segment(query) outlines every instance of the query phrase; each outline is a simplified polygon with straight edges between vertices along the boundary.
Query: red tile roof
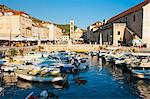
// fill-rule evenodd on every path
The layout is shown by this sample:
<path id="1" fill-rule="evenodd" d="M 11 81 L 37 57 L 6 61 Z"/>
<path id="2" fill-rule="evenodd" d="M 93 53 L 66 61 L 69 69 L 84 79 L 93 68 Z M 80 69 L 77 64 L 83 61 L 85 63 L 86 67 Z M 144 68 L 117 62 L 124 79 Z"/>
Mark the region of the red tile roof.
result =
<path id="1" fill-rule="evenodd" d="M 127 10 L 111 18 L 107 21 L 109 23 L 114 21 L 122 17 L 127 15 L 128 14 L 138 11 L 141 9 L 142 9 L 143 6 L 147 5 L 150 1 L 150 0 L 145 0 L 145 1 Z"/>
<path id="2" fill-rule="evenodd" d="M 2 10 L 4 11 L 0 11 L 0 12 L 4 12 L 2 13 L 7 12 L 11 12 L 15 14 L 13 15 L 20 15 L 24 14 L 29 15 L 26 13 L 21 11 L 13 10 Z"/>

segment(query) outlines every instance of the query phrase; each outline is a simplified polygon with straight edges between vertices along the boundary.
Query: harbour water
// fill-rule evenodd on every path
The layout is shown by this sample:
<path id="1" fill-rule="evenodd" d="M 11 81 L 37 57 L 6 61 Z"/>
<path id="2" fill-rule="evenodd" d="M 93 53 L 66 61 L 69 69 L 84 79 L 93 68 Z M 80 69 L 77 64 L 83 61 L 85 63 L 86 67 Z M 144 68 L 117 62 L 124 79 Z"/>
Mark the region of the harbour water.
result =
<path id="1" fill-rule="evenodd" d="M 1 96 L 1 99 L 24 99 L 29 93 L 34 92 L 34 94 L 38 95 L 44 90 L 46 90 L 58 96 L 59 99 L 139 99 L 146 98 L 150 97 L 150 81 L 148 80 L 143 80 L 137 79 L 133 77 L 124 69 L 120 67 L 117 67 L 112 64 L 104 62 L 99 58 L 95 56 L 93 57 L 86 56 L 89 57 L 90 62 L 89 65 L 89 69 L 78 74 L 79 75 L 75 75 L 69 74 L 68 77 L 68 81 L 66 84 L 52 83 L 33 83 L 16 79 L 15 75 L 13 73 L 9 74 L 7 73 L 3 73 L 3 77 L 1 79 L 1 84 L 0 86 L 5 86 L 5 89 L 4 96 Z M 81 81 L 76 81 L 75 79 L 77 76 L 80 80 Z"/>

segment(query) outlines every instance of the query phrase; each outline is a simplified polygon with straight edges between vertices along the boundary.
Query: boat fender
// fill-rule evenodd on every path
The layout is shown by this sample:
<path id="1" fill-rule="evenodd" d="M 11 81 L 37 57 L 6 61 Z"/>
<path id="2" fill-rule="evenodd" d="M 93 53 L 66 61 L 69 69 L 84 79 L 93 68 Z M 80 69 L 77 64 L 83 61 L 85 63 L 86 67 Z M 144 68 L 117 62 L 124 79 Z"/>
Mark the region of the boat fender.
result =
<path id="1" fill-rule="evenodd" d="M 45 90 L 41 92 L 40 95 L 40 96 L 45 98 L 48 97 L 48 92 Z"/>
<path id="2" fill-rule="evenodd" d="M 66 73 L 70 73 L 72 71 L 66 70 Z"/>

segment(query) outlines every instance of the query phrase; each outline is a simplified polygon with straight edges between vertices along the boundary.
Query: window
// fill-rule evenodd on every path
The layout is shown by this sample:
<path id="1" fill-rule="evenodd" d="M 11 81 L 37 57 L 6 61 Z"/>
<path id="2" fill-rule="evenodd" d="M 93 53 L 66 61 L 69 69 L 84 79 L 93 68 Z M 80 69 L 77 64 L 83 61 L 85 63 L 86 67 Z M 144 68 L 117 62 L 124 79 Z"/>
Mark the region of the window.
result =
<path id="1" fill-rule="evenodd" d="M 72 30 L 75 28 L 71 27 L 71 31 Z"/>
<path id="2" fill-rule="evenodd" d="M 133 22 L 135 22 L 135 14 L 133 17 Z"/>
<path id="3" fill-rule="evenodd" d="M 120 31 L 119 30 L 117 34 L 120 35 Z"/>
<path id="4" fill-rule="evenodd" d="M 126 23 L 127 22 L 127 18 L 125 18 Z"/>
<path id="5" fill-rule="evenodd" d="M 108 34 L 107 35 L 107 41 L 109 41 Z"/>
<path id="6" fill-rule="evenodd" d="M 71 25 L 73 25 L 73 22 L 71 22 Z"/>

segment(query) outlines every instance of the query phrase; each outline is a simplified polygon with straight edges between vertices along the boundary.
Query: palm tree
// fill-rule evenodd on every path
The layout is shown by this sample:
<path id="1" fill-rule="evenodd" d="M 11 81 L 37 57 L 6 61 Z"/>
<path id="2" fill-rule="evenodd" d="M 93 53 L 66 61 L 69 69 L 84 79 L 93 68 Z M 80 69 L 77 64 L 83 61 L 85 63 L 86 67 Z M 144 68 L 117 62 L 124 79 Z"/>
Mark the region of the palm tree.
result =
<path id="1" fill-rule="evenodd" d="M 24 49 L 20 49 L 19 52 L 20 55 L 23 56 L 24 56 Z"/>
<path id="2" fill-rule="evenodd" d="M 18 51 L 17 53 L 17 49 L 16 51 L 13 47 L 11 50 L 10 48 L 9 55 L 13 57 L 17 55 Z"/>

